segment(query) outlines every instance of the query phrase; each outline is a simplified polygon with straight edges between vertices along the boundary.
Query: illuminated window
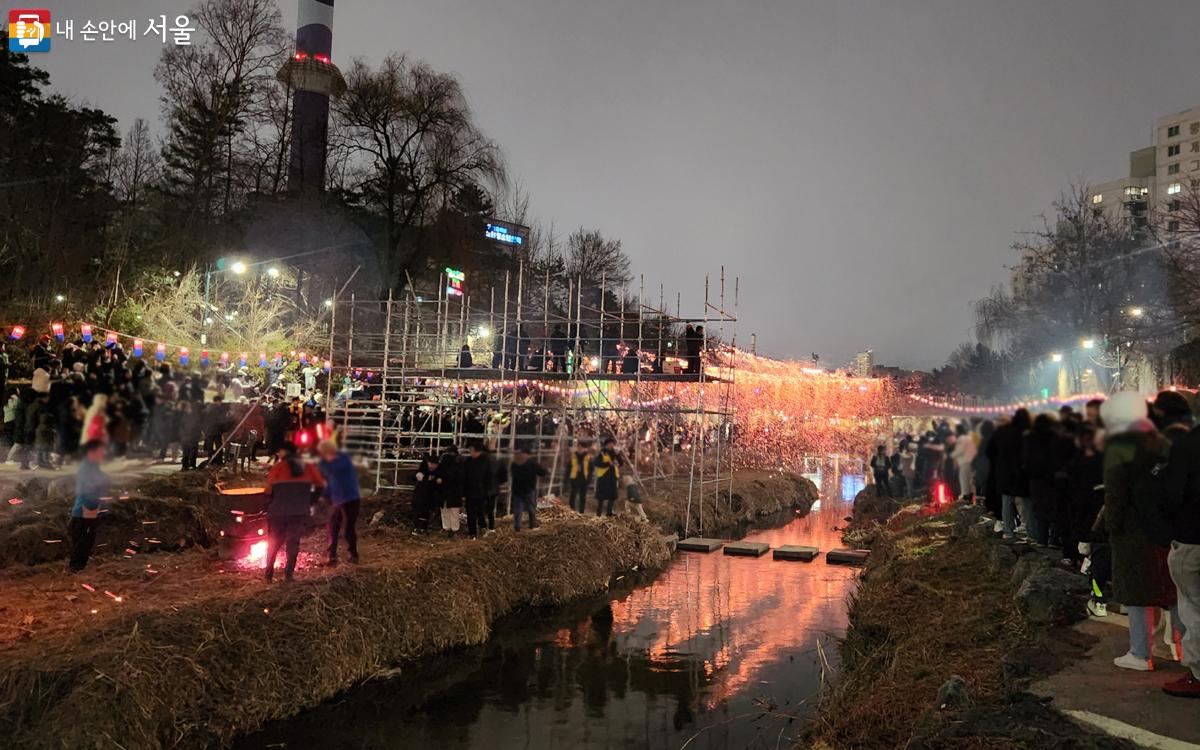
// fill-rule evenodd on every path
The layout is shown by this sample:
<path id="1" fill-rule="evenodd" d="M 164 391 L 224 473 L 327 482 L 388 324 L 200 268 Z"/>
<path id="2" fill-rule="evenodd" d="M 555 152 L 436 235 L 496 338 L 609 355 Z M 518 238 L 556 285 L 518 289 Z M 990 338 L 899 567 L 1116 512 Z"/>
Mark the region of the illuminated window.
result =
<path id="1" fill-rule="evenodd" d="M 1168 187 L 1166 192 L 1170 195 L 1175 195 L 1181 193 L 1182 189 L 1181 183 L 1175 182 L 1177 183 L 1171 183 Z"/>
<path id="2" fill-rule="evenodd" d="M 1167 137 L 1171 138 L 1179 136 L 1180 132 L 1180 128 L 1179 124 L 1174 126 L 1170 126 L 1167 131 Z"/>
<path id="3" fill-rule="evenodd" d="M 1167 155 L 1170 157 L 1176 156 L 1180 154 L 1181 147 L 1179 144 L 1175 144 L 1168 147 Z"/>
<path id="4" fill-rule="evenodd" d="M 1103 194 L 1095 194 L 1091 196 L 1091 204 L 1098 204 L 1102 202 L 1103 198 Z"/>
<path id="5" fill-rule="evenodd" d="M 1178 174 L 1180 170 L 1179 163 L 1173 163 L 1168 165 L 1167 172 L 1169 174 Z"/>

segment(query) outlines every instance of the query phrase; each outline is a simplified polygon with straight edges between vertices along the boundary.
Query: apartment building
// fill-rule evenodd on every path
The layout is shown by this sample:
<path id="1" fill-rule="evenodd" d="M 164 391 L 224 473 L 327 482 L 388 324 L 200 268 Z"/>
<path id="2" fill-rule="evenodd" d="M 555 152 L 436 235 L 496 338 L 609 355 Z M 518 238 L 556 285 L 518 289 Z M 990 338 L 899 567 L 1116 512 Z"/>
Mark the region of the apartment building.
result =
<path id="1" fill-rule="evenodd" d="M 1136 226 L 1144 226 L 1154 221 L 1161 231 L 1170 232 L 1179 231 L 1179 223 L 1171 218 L 1171 214 L 1180 210 L 1182 198 L 1191 190 L 1192 180 L 1200 186 L 1200 104 L 1188 109 L 1159 118 L 1154 125 L 1153 145 L 1131 152 L 1129 173 L 1127 177 L 1091 186 L 1089 199 L 1096 210 L 1129 219 Z"/>

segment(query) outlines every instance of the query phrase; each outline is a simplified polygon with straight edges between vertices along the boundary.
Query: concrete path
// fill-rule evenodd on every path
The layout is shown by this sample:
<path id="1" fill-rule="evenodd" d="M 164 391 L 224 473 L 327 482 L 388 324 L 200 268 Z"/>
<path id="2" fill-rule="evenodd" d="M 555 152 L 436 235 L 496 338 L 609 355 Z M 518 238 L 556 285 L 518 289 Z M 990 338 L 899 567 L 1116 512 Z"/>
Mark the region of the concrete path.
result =
<path id="1" fill-rule="evenodd" d="M 1156 639 L 1155 672 L 1135 672 L 1114 667 L 1112 659 L 1128 651 L 1128 621 L 1123 615 L 1111 615 L 1106 618 L 1092 618 L 1075 626 L 1080 631 L 1098 639 L 1086 658 L 1031 686 L 1033 694 L 1053 698 L 1053 706 L 1074 719 L 1116 736 L 1125 738 L 1142 746 L 1162 750 L 1200 750 L 1200 701 L 1170 697 L 1161 691 L 1161 684 L 1185 672 L 1178 663 L 1170 660 L 1166 648 L 1161 642 L 1161 629 Z"/>

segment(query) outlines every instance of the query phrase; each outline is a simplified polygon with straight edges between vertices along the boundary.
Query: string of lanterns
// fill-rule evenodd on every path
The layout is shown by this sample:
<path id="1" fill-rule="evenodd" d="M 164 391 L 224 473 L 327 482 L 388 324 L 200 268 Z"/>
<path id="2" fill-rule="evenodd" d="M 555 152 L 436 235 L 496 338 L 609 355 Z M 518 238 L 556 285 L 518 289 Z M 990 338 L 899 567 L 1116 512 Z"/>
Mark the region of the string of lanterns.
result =
<path id="1" fill-rule="evenodd" d="M 84 322 L 79 328 L 79 338 L 88 345 L 97 340 L 98 335 L 103 335 L 105 347 L 111 348 L 121 343 L 122 339 L 131 343 L 130 350 L 134 357 L 141 358 L 145 356 L 148 344 L 152 347 L 154 360 L 164 362 L 174 354 L 181 366 L 189 366 L 193 357 L 190 347 L 133 335 Z M 258 351 L 256 360 L 259 367 L 280 366 L 285 361 L 283 352 L 276 351 L 273 358 L 268 358 L 266 351 Z M 65 342 L 67 330 L 62 322 L 53 322 L 50 326 L 51 335 L 59 343 Z M 9 329 L 8 340 L 18 341 L 24 338 L 29 331 L 25 325 L 11 325 Z M 199 353 L 199 365 L 207 368 L 212 362 L 212 351 L 202 348 Z M 289 351 L 289 359 L 298 357 L 300 365 L 307 365 L 311 359 L 306 351 Z M 244 351 L 237 353 L 238 368 L 247 367 L 252 360 L 249 352 Z M 217 353 L 221 367 L 227 367 L 233 359 L 233 355 L 227 351 Z M 332 370 L 332 363 L 327 359 L 322 361 L 314 355 L 311 360 L 322 365 L 322 370 L 327 374 Z"/>
<path id="2" fill-rule="evenodd" d="M 1088 401 L 1096 399 L 1104 400 L 1107 394 L 1100 392 L 1078 394 L 1056 399 L 1046 398 L 1029 400 L 989 406 L 966 406 L 915 394 L 906 394 L 908 398 L 921 404 L 932 408 L 967 414 L 988 414 L 1013 412 L 1020 408 L 1035 409 L 1055 405 L 1062 405 Z"/>

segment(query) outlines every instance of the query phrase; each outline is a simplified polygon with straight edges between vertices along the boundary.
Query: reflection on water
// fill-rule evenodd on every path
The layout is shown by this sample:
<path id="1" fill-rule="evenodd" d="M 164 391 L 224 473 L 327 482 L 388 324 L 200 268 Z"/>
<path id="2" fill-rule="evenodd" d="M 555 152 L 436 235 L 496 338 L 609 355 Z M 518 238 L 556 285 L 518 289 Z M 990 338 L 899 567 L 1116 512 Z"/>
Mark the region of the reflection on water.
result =
<path id="1" fill-rule="evenodd" d="M 393 683 L 359 689 L 341 699 L 242 741 L 239 749 L 273 746 L 340 748 L 682 748 L 786 747 L 798 731 L 823 678 L 822 655 L 833 667 L 837 654 L 832 640 L 846 628 L 846 598 L 855 570 L 824 565 L 823 558 L 811 564 L 691 553 L 679 553 L 667 570 L 650 583 L 612 599 L 519 625 L 507 624 L 493 641 Z M 837 531 L 863 479 L 825 473 L 820 509 L 779 528 L 746 537 L 772 545 L 807 544 L 827 550 L 841 545 Z"/>

